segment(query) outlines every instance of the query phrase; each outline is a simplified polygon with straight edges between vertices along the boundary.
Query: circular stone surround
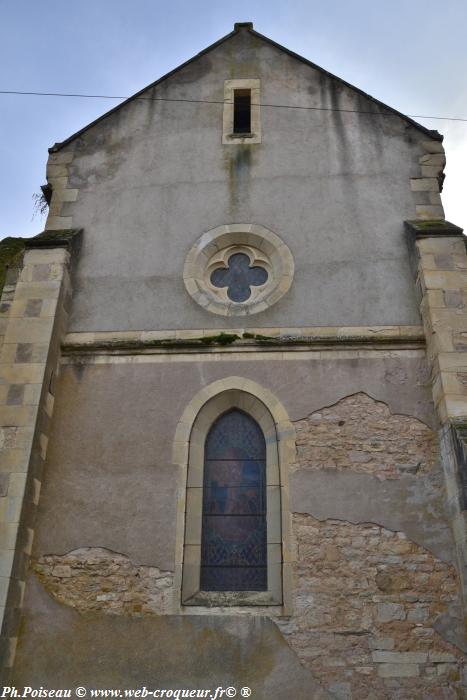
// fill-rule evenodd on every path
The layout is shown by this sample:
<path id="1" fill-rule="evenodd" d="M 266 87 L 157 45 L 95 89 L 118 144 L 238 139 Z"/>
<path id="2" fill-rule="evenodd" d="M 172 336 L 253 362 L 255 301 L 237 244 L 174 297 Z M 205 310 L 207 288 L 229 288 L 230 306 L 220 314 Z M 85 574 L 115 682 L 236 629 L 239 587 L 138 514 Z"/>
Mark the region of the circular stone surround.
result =
<path id="1" fill-rule="evenodd" d="M 231 224 L 217 227 L 205 233 L 198 239 L 189 252 L 185 263 L 183 276 L 186 290 L 197 303 L 210 312 L 226 316 L 242 316 L 254 314 L 267 309 L 282 297 L 290 288 L 294 272 L 294 264 L 292 255 L 287 245 L 274 233 L 261 225 L 253 224 Z M 211 282 L 211 274 L 218 269 L 225 269 L 231 256 L 240 252 L 249 258 L 251 267 L 260 266 L 266 270 L 268 277 L 264 284 L 250 287 L 251 295 L 246 301 L 234 302 L 227 297 L 227 287 L 216 287 Z"/>

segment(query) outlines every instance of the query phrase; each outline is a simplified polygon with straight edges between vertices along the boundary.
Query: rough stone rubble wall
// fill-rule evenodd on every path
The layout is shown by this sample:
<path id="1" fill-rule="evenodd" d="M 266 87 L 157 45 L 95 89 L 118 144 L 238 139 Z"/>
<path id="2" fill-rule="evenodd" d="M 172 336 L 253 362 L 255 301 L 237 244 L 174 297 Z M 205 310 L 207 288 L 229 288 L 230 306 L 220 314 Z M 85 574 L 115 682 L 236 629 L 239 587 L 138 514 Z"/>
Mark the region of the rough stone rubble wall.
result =
<path id="1" fill-rule="evenodd" d="M 441 531 L 445 495 L 439 467 L 436 433 L 411 416 L 392 415 L 386 405 L 360 392 L 295 423 L 297 434 L 297 458 L 293 469 L 295 479 L 307 477 L 307 492 L 313 491 L 313 479 L 327 474 L 326 488 L 331 491 L 334 478 L 336 502 L 341 503 L 342 496 L 337 489 L 338 480 L 344 477 L 347 491 L 343 499 L 365 501 L 367 494 L 359 490 L 371 485 L 371 480 L 382 485 L 371 492 L 377 501 L 371 510 L 372 522 L 349 522 L 344 508 L 335 507 L 335 518 L 313 517 L 318 510 L 310 495 L 300 497 L 300 506 L 308 512 L 295 512 L 293 526 L 297 550 L 295 577 L 295 612 L 290 621 L 278 623 L 303 662 L 325 686 L 339 697 L 363 700 L 374 698 L 455 697 L 462 691 L 464 656 L 461 650 L 438 633 L 438 620 L 449 614 L 451 605 L 459 609 L 459 589 L 456 571 L 445 550 L 430 539 L 428 516 L 425 533 L 410 522 L 412 509 L 419 509 L 415 491 L 428 481 L 435 492 L 422 506 L 433 513 L 439 508 L 435 530 Z M 391 530 L 384 526 L 388 508 L 409 513 L 408 519 L 393 517 Z M 360 508 L 350 508 L 355 519 Z M 411 540 L 410 536 L 416 536 L 424 545 Z M 366 517 L 364 505 L 358 517 Z"/>
<path id="2" fill-rule="evenodd" d="M 84 548 L 70 552 L 63 556 L 45 556 L 33 564 L 33 568 L 46 589 L 57 600 L 82 612 L 99 611 L 112 614 L 134 615 L 143 614 L 168 614 L 172 611 L 173 572 L 163 571 L 156 567 L 134 565 L 128 557 L 102 548 Z"/>
<path id="3" fill-rule="evenodd" d="M 351 469 L 360 473 L 377 474 L 382 478 L 397 478 L 406 473 L 428 473 L 437 461 L 437 442 L 432 430 L 422 423 L 408 416 L 392 415 L 384 403 L 376 401 L 362 392 L 345 398 L 333 407 L 326 407 L 295 423 L 297 451 L 295 467 L 309 470 L 332 469 Z"/>
<path id="4" fill-rule="evenodd" d="M 456 573 L 454 567 L 433 557 L 431 553 L 409 541 L 403 532 L 393 532 L 372 523 L 356 525 L 334 520 L 319 521 L 307 514 L 295 514 L 293 520 L 298 552 L 296 572 L 295 615 L 287 622 L 279 622 L 281 629 L 301 660 L 328 689 L 339 693 L 337 697 L 347 697 L 361 700 L 379 698 L 456 697 L 462 673 L 463 654 L 437 634 L 434 628 L 435 619 L 447 610 L 450 603 L 457 600 L 458 590 Z"/>

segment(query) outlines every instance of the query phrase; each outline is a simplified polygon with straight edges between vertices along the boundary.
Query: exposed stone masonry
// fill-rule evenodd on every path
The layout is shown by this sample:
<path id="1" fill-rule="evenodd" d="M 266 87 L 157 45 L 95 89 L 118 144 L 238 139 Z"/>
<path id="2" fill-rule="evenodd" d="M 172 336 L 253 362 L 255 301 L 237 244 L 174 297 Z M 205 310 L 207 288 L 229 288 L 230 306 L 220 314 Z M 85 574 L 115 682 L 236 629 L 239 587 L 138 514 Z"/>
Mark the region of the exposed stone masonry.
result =
<path id="1" fill-rule="evenodd" d="M 420 177 L 415 178 L 411 178 L 411 188 L 414 199 L 417 219 L 423 220 L 444 219 L 444 210 L 442 204 L 440 193 L 444 179 L 444 169 L 446 162 L 443 145 L 440 141 L 431 140 L 429 141 L 424 141 L 420 144 L 426 152 L 419 158 L 420 170 Z"/>
<path id="2" fill-rule="evenodd" d="M 295 569 L 295 614 L 288 622 L 278 619 L 278 624 L 301 660 L 325 686 L 339 698 L 351 698 L 355 700 L 414 700 L 418 698 L 441 698 L 445 700 L 463 697 L 461 688 L 463 655 L 457 648 L 444 641 L 434 630 L 434 621 L 458 597 L 456 573 L 453 566 L 438 560 L 427 551 L 407 539 L 403 533 L 390 531 L 373 524 L 356 525 L 334 520 L 321 522 L 309 515 L 295 514 L 293 520 L 298 553 Z"/>
<path id="3" fill-rule="evenodd" d="M 437 441 L 433 431 L 416 418 L 402 415 L 393 415 L 385 404 L 377 401 L 362 392 L 343 399 L 333 406 L 322 409 L 295 423 L 297 438 L 297 456 L 295 467 L 310 470 L 329 469 L 347 469 L 376 475 L 381 478 L 397 478 L 406 473 L 419 474 L 428 472 L 437 459 Z"/>
<path id="4" fill-rule="evenodd" d="M 52 193 L 45 230 L 57 230 L 71 228 L 72 222 L 72 217 L 66 215 L 66 207 L 69 202 L 76 202 L 80 190 L 70 187 L 70 170 L 74 155 L 73 151 L 64 151 L 50 153 L 47 165 L 47 181 Z"/>
<path id="5" fill-rule="evenodd" d="M 97 547 L 79 548 L 62 556 L 54 555 L 43 556 L 33 564 L 33 568 L 46 589 L 55 599 L 76 609 L 80 612 L 98 611 L 110 614 L 143 615 L 169 613 L 172 603 L 173 572 L 163 571 L 156 567 L 140 566 L 132 563 L 127 556 Z"/>
<path id="6" fill-rule="evenodd" d="M 464 441 L 460 436 L 464 430 L 467 418 L 467 388 L 465 377 L 467 371 L 466 340 L 467 317 L 465 305 L 467 290 L 467 258 L 465 240 L 462 230 L 449 222 L 437 221 L 426 222 L 406 221 L 410 255 L 427 343 L 427 355 L 431 368 L 433 398 L 442 428 L 440 435 L 447 494 L 447 503 L 458 554 L 458 565 L 463 591 L 464 609 L 467 602 L 467 506 L 463 464 L 459 461 L 458 448 Z"/>

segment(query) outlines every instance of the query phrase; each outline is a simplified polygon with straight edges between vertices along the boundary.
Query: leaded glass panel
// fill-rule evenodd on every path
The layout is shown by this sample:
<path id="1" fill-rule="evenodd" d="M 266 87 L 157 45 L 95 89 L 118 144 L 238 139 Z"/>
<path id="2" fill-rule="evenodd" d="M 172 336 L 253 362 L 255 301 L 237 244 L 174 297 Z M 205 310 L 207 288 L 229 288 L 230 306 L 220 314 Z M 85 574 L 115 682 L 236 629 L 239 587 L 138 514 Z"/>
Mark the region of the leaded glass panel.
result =
<path id="1" fill-rule="evenodd" d="M 257 423 L 244 412 L 234 409 L 220 417 L 214 424 L 207 436 L 205 447 L 201 563 L 201 589 L 207 591 L 267 590 L 266 469 L 265 456 L 266 452 L 264 436 Z"/>
<path id="2" fill-rule="evenodd" d="M 235 302 L 245 302 L 251 295 L 251 286 L 261 286 L 268 280 L 268 273 L 263 267 L 257 266 L 250 267 L 250 259 L 245 253 L 235 253 L 229 257 L 227 268 L 220 268 L 214 271 L 211 275 L 211 283 L 216 287 L 227 287 L 227 294 L 228 298 Z"/>

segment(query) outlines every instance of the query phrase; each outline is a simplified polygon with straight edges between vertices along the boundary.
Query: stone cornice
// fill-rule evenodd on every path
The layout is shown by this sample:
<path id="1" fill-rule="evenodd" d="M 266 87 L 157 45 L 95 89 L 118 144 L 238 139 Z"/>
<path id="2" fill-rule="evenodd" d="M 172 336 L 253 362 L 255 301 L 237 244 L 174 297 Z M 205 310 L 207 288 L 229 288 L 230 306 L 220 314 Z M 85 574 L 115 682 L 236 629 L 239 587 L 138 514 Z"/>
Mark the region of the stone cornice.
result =
<path id="1" fill-rule="evenodd" d="M 213 348 L 217 351 L 237 351 L 260 347 L 266 350 L 270 348 L 276 350 L 282 348 L 294 349 L 331 348 L 369 348 L 386 349 L 392 347 L 405 347 L 410 348 L 423 346 L 425 342 L 424 329 L 420 326 L 406 326 L 340 327 L 229 329 L 219 330 L 133 331 L 82 333 L 68 333 L 61 347 L 64 354 L 127 354 L 154 353 L 192 350 L 209 352 Z"/>
<path id="2" fill-rule="evenodd" d="M 435 237 L 463 237 L 463 229 L 445 220 L 440 219 L 438 220 L 408 220 L 404 222 L 405 229 L 411 237 L 417 240 L 422 238 Z"/>
<path id="3" fill-rule="evenodd" d="M 46 230 L 39 234 L 33 238 L 24 240 L 25 249 L 50 248 L 58 248 L 63 247 L 70 249 L 74 247 L 79 240 L 82 234 L 82 229 L 58 229 L 54 230 Z"/>

